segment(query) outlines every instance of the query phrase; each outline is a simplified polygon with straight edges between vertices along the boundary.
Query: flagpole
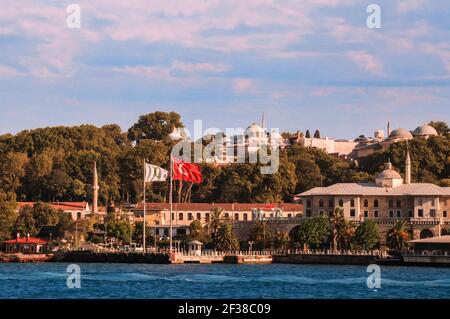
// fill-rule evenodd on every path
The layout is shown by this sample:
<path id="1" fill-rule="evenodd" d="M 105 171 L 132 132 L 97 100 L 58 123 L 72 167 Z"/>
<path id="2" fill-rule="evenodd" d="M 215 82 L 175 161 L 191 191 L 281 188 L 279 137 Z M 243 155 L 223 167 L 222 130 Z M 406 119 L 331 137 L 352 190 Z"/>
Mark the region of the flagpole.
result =
<path id="1" fill-rule="evenodd" d="M 172 218 L 173 212 L 173 199 L 172 201 L 173 193 L 173 166 L 172 155 L 170 155 L 170 182 L 169 195 L 170 217 L 169 242 L 169 250 L 171 254 L 172 250 L 172 240 L 173 222 L 173 216 Z"/>
<path id="2" fill-rule="evenodd" d="M 146 252 L 146 185 L 145 176 L 146 164 L 144 159 L 144 169 L 143 188 L 143 202 L 144 206 L 143 215 L 144 219 L 143 220 L 143 250 L 145 254 Z"/>

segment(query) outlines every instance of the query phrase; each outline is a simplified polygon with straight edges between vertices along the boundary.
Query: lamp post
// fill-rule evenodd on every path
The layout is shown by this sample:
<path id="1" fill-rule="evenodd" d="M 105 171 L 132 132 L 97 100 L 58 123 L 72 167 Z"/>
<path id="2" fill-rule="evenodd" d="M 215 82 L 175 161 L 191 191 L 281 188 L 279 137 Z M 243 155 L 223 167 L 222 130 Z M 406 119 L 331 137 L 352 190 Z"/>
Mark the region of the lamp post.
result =
<path id="1" fill-rule="evenodd" d="M 251 256 L 252 252 L 252 247 L 254 242 L 252 241 L 248 241 L 249 247 L 249 253 Z"/>

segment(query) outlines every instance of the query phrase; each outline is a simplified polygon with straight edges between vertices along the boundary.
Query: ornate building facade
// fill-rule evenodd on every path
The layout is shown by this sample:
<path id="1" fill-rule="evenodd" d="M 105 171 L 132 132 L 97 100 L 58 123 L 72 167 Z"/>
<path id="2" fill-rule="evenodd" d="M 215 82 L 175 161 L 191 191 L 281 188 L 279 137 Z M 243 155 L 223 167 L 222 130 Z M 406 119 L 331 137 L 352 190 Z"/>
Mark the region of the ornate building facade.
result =
<path id="1" fill-rule="evenodd" d="M 386 234 L 389 229 L 393 227 L 397 220 L 404 219 L 408 220 L 410 229 L 414 239 L 438 236 L 450 232 L 450 187 L 442 187 L 429 183 L 411 183 L 411 161 L 409 152 L 407 152 L 405 167 L 405 179 L 393 168 L 391 163 L 387 163 L 385 169 L 377 175 L 375 183 L 340 183 L 325 187 L 317 187 L 295 196 L 304 203 L 304 217 L 310 217 L 328 214 L 337 207 L 342 208 L 346 219 L 361 222 L 367 219 L 374 219 L 379 226 L 382 244 L 385 242 Z"/>

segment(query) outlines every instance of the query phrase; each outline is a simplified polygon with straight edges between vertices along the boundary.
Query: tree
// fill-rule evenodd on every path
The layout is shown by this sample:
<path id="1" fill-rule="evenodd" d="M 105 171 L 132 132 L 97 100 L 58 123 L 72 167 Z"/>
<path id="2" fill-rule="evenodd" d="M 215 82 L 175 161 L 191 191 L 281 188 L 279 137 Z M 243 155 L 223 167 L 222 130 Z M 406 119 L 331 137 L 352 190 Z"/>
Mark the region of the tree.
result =
<path id="1" fill-rule="evenodd" d="M 215 246 L 218 251 L 234 251 L 239 249 L 239 243 L 236 236 L 234 235 L 232 226 L 229 222 L 220 226 L 217 232 L 215 240 Z"/>
<path id="2" fill-rule="evenodd" d="M 307 129 L 305 134 L 305 138 L 309 138 L 307 139 L 311 138 L 311 134 L 309 130 L 310 129 Z"/>
<path id="3" fill-rule="evenodd" d="M 437 132 L 440 136 L 447 137 L 450 135 L 450 129 L 447 123 L 442 121 L 431 121 L 431 122 L 427 124 L 429 125 L 436 129 Z"/>
<path id="4" fill-rule="evenodd" d="M 358 247 L 366 250 L 370 250 L 375 248 L 379 245 L 380 237 L 378 227 L 375 221 L 371 220 L 366 220 L 360 224 L 357 228 L 355 233 L 354 242 Z"/>
<path id="5" fill-rule="evenodd" d="M 203 226 L 199 220 L 195 220 L 190 224 L 189 229 L 190 229 L 189 234 L 189 240 L 197 240 L 203 242 L 204 242 Z"/>
<path id="6" fill-rule="evenodd" d="M 26 154 L 18 152 L 12 152 L 0 157 L 0 188 L 7 192 L 16 192 L 21 185 L 21 180 L 25 174 L 25 168 L 28 162 L 28 158 Z"/>
<path id="7" fill-rule="evenodd" d="M 155 112 L 140 116 L 138 122 L 133 125 L 128 131 L 128 139 L 132 141 L 136 141 L 138 143 L 144 139 L 150 139 L 159 141 L 167 139 L 168 135 L 173 132 L 174 128 L 179 128 L 183 127 L 180 115 L 174 112 L 167 113 L 165 112 Z"/>
<path id="8" fill-rule="evenodd" d="M 389 229 L 388 233 L 387 234 L 387 246 L 392 249 L 400 251 L 405 247 L 407 246 L 407 242 L 409 238 L 409 234 L 407 228 L 407 220 L 398 220 L 394 226 L 393 228 Z"/>
<path id="9" fill-rule="evenodd" d="M 15 223 L 17 217 L 16 206 L 17 206 L 16 202 L 16 198 L 15 194 L 10 192 L 6 193 L 0 190 L 0 240 L 5 240 L 10 239 L 12 230 Z"/>
<path id="10" fill-rule="evenodd" d="M 38 232 L 36 228 L 36 224 L 35 220 L 33 216 L 33 207 L 29 206 L 26 206 L 21 209 L 20 210 L 17 218 L 15 222 L 14 231 L 14 233 L 18 233 L 23 235 L 30 234 L 30 236 L 35 236 L 39 233 Z"/>
<path id="11" fill-rule="evenodd" d="M 224 221 L 224 218 L 222 217 L 223 209 L 219 207 L 214 207 L 211 211 L 210 215 L 210 219 L 207 225 L 208 229 L 211 234 L 214 244 L 216 245 L 216 242 L 218 231 L 222 225 Z"/>
<path id="12" fill-rule="evenodd" d="M 55 226 L 58 222 L 59 221 L 58 214 L 59 216 L 58 210 L 54 209 L 51 205 L 41 202 L 36 202 L 38 203 L 35 203 L 32 209 L 33 218 L 34 218 L 37 231 L 39 232 L 42 227 L 45 226 Z"/>
<path id="13" fill-rule="evenodd" d="M 316 138 L 320 139 L 321 137 L 320 132 L 317 128 L 314 134 L 314 138 Z"/>
<path id="14" fill-rule="evenodd" d="M 326 244 L 328 240 L 330 233 L 330 227 L 329 220 L 324 217 L 320 216 L 318 217 L 309 218 L 305 220 L 298 226 L 297 231 L 294 235 L 294 241 L 299 243 L 305 249 L 314 248 L 318 248 Z"/>
<path id="15" fill-rule="evenodd" d="M 107 233 L 108 237 L 112 237 L 116 239 L 116 241 L 120 242 L 121 243 L 128 242 L 130 241 L 131 229 L 130 223 L 126 221 L 122 220 L 116 221 L 117 220 L 113 220 L 107 223 Z"/>

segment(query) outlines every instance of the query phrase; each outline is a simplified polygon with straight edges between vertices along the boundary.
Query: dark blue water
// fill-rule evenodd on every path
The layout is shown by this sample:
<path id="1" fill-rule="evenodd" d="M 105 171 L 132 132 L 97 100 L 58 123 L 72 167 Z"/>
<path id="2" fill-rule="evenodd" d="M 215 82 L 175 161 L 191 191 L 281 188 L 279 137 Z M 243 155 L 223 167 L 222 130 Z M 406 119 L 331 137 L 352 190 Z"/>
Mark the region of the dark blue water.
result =
<path id="1" fill-rule="evenodd" d="M 117 264 L 78 264 L 81 268 L 81 289 L 68 289 L 66 268 L 68 264 L 55 263 L 45 264 L 0 264 L 0 299 L 9 298 L 309 298 L 450 298 L 450 268 L 381 267 L 381 288 L 376 290 L 369 289 L 366 283 L 368 274 L 364 266 L 298 265 L 273 264 L 269 265 L 177 265 Z"/>

